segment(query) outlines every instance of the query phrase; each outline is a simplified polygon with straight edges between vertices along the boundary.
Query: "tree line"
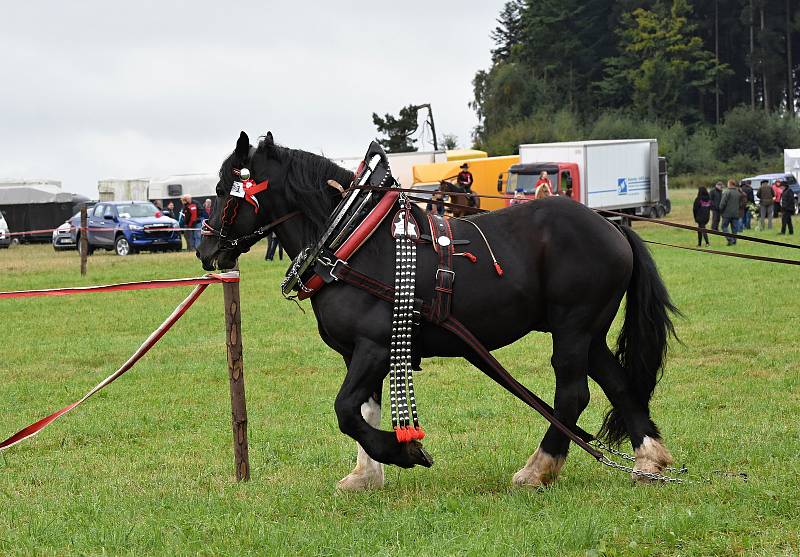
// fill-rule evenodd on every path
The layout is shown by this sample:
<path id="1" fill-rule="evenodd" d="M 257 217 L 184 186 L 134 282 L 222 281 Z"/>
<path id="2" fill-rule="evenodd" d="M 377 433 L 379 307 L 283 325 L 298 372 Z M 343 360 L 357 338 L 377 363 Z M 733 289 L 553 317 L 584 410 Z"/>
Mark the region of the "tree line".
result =
<path id="1" fill-rule="evenodd" d="M 654 136 L 660 139 L 661 149 L 670 159 L 673 172 L 712 172 L 726 166 L 748 172 L 766 163 L 773 167 L 784 147 L 800 147 L 800 128 L 795 117 L 798 101 L 798 84 L 800 1 L 791 0 L 510 0 L 504 5 L 491 36 L 494 42 L 491 68 L 477 72 L 473 80 L 474 99 L 471 104 L 480 122 L 473 135 L 476 146 L 497 155 L 514 152 L 520 143 L 550 141 Z"/>

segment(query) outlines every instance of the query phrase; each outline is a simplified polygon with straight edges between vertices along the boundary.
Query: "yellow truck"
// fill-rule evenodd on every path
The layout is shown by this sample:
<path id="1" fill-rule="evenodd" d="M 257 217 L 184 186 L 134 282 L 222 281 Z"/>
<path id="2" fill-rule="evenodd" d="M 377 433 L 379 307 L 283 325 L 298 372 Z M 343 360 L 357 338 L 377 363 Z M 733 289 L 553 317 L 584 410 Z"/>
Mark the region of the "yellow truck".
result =
<path id="1" fill-rule="evenodd" d="M 466 163 L 474 179 L 472 189 L 476 194 L 499 195 L 497 189 L 498 177 L 508 173 L 510 167 L 521 162 L 518 155 L 490 157 L 484 152 L 470 150 L 467 154 L 459 151 L 448 151 L 448 161 L 444 162 L 424 164 L 418 164 L 413 167 L 413 187 L 426 191 L 432 191 L 437 189 L 440 181 L 449 179 L 454 182 L 462 164 Z M 481 198 L 481 209 L 494 210 L 507 206 L 506 199 Z M 462 154 L 473 158 L 461 158 Z"/>

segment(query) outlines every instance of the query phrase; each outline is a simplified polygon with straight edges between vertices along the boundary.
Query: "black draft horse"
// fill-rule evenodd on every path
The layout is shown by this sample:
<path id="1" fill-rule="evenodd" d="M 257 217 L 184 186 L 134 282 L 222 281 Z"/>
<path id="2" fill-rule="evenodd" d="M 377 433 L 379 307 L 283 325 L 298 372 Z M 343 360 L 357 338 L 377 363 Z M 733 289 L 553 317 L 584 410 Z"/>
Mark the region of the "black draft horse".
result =
<path id="1" fill-rule="evenodd" d="M 673 460 L 649 414 L 649 403 L 665 358 L 669 335 L 674 332 L 669 313 L 676 311 L 646 247 L 632 229 L 614 226 L 585 206 L 562 197 L 552 197 L 470 217 L 485 233 L 506 273 L 499 278 L 474 227 L 465 222 L 451 221 L 455 237 L 469 240 L 479 262 L 454 257 L 455 283 L 452 312 L 490 351 L 512 343 L 533 330 L 551 332 L 553 345 L 551 362 L 556 375 L 555 416 L 572 428 L 589 402 L 588 376 L 599 384 L 612 404 L 599 433 L 614 444 L 629 436 L 636 456 L 635 470 L 658 473 Z M 392 305 L 344 283 L 333 282 L 310 298 L 322 340 L 343 356 L 348 371 L 334 405 L 340 429 L 359 443 L 356 469 L 339 482 L 340 489 L 380 488 L 384 481 L 383 463 L 407 467 L 433 464 L 419 442 L 399 443 L 394 432 L 379 430 L 382 383 L 388 371 Z M 280 222 L 275 232 L 291 258 L 320 235 L 341 194 L 327 183 L 350 184 L 353 175 L 321 156 L 276 145 L 270 132 L 261 139 L 256 150 L 250 147 L 248 136 L 242 131 L 233 153 L 222 163 L 217 191 L 219 199 L 209 225 L 218 231 L 225 203 L 241 201 L 229 195 L 236 171 L 248 165 L 255 182 L 269 181 L 268 189 L 257 195 L 261 211 L 242 201 L 234 221 L 228 224 L 228 239 L 239 238 L 291 212 L 300 211 L 302 215 Z M 513 484 L 539 486 L 554 482 L 567 456 L 569 439 L 550 425 L 536 451 L 513 477 Z M 387 218 L 349 262 L 358 270 L 388 284 L 394 283 L 394 247 Z M 418 338 L 422 356 L 463 357 L 487 374 L 486 365 L 464 342 L 431 323 L 423 322 Z M 205 236 L 196 252 L 206 270 L 229 269 L 249 246 L 221 244 L 218 236 Z M 432 249 L 422 244 L 418 250 L 417 295 L 428 301 L 432 298 L 437 258 Z M 623 298 L 627 293 L 625 316 L 615 353 L 607 347 L 606 336 Z M 417 223 L 427 221 L 418 208 Z"/>

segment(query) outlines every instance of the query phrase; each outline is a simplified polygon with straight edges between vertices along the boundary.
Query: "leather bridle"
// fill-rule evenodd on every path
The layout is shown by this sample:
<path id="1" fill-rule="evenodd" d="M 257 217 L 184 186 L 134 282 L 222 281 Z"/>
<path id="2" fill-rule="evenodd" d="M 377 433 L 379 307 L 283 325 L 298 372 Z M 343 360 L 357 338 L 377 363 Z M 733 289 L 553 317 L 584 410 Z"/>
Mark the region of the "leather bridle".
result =
<path id="1" fill-rule="evenodd" d="M 294 217 L 301 215 L 300 211 L 290 212 L 260 227 L 251 233 L 231 239 L 228 234 L 238 215 L 239 207 L 245 198 L 232 195 L 229 191 L 222 213 L 219 230 L 212 227 L 207 220 L 202 223 L 201 236 L 216 237 L 219 242 L 219 251 L 235 251 L 242 252 L 240 246 L 244 245 L 246 250 L 262 238 L 271 233 L 274 228 Z M 236 176 L 241 176 L 241 170 L 245 168 L 250 167 L 256 148 L 251 146 L 246 164 L 242 169 L 234 168 L 232 173 Z"/>

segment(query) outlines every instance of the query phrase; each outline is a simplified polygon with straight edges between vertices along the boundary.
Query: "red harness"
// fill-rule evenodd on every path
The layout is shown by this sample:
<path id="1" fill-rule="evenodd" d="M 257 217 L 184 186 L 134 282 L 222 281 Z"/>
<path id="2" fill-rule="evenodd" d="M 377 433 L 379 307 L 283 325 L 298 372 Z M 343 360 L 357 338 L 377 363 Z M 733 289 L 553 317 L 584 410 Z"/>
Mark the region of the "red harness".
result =
<path id="1" fill-rule="evenodd" d="M 344 243 L 334 252 L 337 259 L 346 262 L 371 236 L 390 211 L 399 196 L 399 192 L 389 189 L 378 203 Z M 298 298 L 302 300 L 310 297 L 326 283 L 316 274 L 307 281 L 298 293 Z"/>

